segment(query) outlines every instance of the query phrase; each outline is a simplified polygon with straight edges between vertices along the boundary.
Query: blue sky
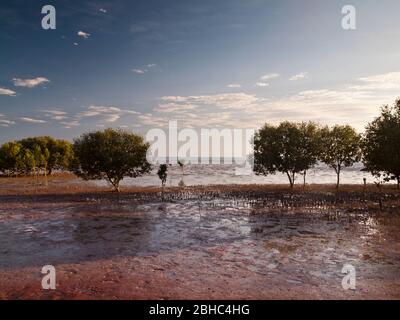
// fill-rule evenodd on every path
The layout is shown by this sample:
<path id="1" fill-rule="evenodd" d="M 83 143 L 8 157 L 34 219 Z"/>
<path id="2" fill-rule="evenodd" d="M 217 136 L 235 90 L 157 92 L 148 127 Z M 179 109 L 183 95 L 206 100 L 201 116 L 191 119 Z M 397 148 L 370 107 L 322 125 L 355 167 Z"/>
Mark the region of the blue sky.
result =
<path id="1" fill-rule="evenodd" d="M 176 119 L 180 128 L 257 128 L 266 122 L 277 123 L 283 120 L 301 121 L 312 120 L 325 124 L 348 123 L 362 131 L 365 124 L 378 114 L 380 105 L 393 103 L 400 94 L 400 2 L 396 0 L 359 0 L 345 1 L 293 0 L 167 1 L 132 1 L 128 0 L 106 1 L 6 1 L 0 3 L 0 143 L 26 136 L 47 135 L 70 139 L 84 132 L 109 127 L 122 127 L 145 134 L 148 129 L 161 127 Z M 57 30 L 43 30 L 41 26 L 41 7 L 47 4 L 54 5 L 57 15 Z M 346 31 L 341 26 L 341 7 L 350 3 L 356 8 L 357 30 Z"/>

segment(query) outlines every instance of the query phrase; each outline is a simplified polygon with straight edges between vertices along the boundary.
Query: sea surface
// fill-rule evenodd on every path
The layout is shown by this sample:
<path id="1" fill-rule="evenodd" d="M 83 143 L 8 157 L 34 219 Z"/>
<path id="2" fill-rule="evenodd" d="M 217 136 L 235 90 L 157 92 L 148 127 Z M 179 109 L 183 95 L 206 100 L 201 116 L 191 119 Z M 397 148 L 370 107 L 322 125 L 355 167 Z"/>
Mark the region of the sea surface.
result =
<path id="1" fill-rule="evenodd" d="M 254 174 L 250 168 L 233 164 L 199 164 L 195 165 L 185 165 L 182 174 L 182 169 L 177 165 L 170 165 L 168 168 L 167 186 L 178 186 L 182 179 L 186 186 L 201 185 L 249 184 L 284 184 L 289 183 L 286 175 L 279 173 L 274 175 L 260 176 Z M 336 174 L 334 170 L 324 165 L 317 165 L 316 167 L 309 170 L 306 176 L 306 183 L 311 184 L 336 184 Z M 366 178 L 368 183 L 375 183 L 375 178 L 367 172 L 361 171 L 364 166 L 360 163 L 348 168 L 343 169 L 340 178 L 342 184 L 363 184 L 363 179 Z M 151 174 L 136 178 L 125 178 L 121 184 L 127 186 L 160 186 L 160 181 L 157 175 L 157 165 L 154 165 Z M 296 183 L 303 184 L 303 176 L 297 174 Z M 99 185 L 106 185 L 106 181 L 100 181 Z"/>

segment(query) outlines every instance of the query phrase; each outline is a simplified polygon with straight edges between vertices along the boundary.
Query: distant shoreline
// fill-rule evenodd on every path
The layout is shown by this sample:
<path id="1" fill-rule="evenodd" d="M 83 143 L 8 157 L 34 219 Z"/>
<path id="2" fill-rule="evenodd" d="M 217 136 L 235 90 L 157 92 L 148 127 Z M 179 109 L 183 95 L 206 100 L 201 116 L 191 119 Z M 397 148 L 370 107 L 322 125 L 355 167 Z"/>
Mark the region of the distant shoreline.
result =
<path id="1" fill-rule="evenodd" d="M 306 186 L 299 182 L 292 191 L 288 184 L 232 184 L 210 185 L 198 185 L 182 187 L 165 187 L 166 194 L 171 193 L 192 193 L 197 194 L 214 192 L 223 194 L 230 193 L 237 195 L 255 192 L 265 192 L 300 193 L 309 192 L 313 193 L 317 192 L 326 193 L 368 193 L 372 194 L 389 193 L 400 194 L 400 190 L 397 189 L 395 184 L 384 184 L 379 188 L 374 184 L 368 184 L 365 188 L 363 184 L 344 184 L 340 186 L 339 190 L 336 190 L 334 184 L 306 184 Z M 110 187 L 97 185 L 92 181 L 85 181 L 70 173 L 58 173 L 48 177 L 48 188 L 44 183 L 44 177 L 39 177 L 36 185 L 34 177 L 0 177 L 0 195 L 9 195 L 13 196 L 24 195 L 88 194 L 109 195 L 115 194 Z M 122 186 L 120 194 L 122 195 L 138 193 L 152 195 L 157 198 L 161 192 L 161 186 Z"/>

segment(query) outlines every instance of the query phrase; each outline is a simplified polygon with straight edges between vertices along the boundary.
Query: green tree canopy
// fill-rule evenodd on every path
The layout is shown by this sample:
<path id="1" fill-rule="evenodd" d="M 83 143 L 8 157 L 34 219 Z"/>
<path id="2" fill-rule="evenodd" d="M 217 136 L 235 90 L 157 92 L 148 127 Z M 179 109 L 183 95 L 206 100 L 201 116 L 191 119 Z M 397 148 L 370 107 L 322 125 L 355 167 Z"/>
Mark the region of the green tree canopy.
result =
<path id="1" fill-rule="evenodd" d="M 151 166 L 146 157 L 149 146 L 141 136 L 123 130 L 105 129 L 107 130 L 87 133 L 82 135 L 74 141 L 74 149 L 76 160 L 73 169 L 74 173 L 80 177 L 87 180 L 92 179 L 105 179 L 110 182 L 115 191 L 119 191 L 119 185 L 121 180 L 125 177 L 137 177 L 150 172 Z"/>
<path id="2" fill-rule="evenodd" d="M 293 188 L 297 173 L 304 172 L 316 164 L 318 153 L 317 135 L 318 129 L 317 125 L 311 122 L 307 123 L 300 123 L 282 122 L 279 126 L 275 126 L 267 124 L 257 132 L 254 137 L 254 173 L 261 175 L 274 174 L 278 171 L 287 175 L 289 180 L 290 186 Z"/>
<path id="3" fill-rule="evenodd" d="M 393 180 L 397 180 L 397 187 L 400 188 L 400 99 L 398 99 L 393 106 L 386 106 L 382 107 L 380 116 L 367 125 L 362 145 L 363 149 L 363 160 L 366 170 L 370 171 L 372 174 L 379 177 L 383 175 L 385 181 Z"/>
<path id="4" fill-rule="evenodd" d="M 64 170 L 69 168 L 74 156 L 73 151 L 73 147 L 71 143 L 65 140 L 60 140 L 47 136 L 42 136 L 38 137 L 31 137 L 20 140 L 19 142 L 25 149 L 29 150 L 32 154 L 36 155 L 36 167 L 46 170 L 48 174 L 51 174 L 53 170 L 58 169 Z M 40 151 L 37 150 L 35 151 L 38 147 Z"/>
<path id="5" fill-rule="evenodd" d="M 360 143 L 361 139 L 359 134 L 351 126 L 347 125 L 339 126 L 341 125 L 336 125 L 331 128 L 327 127 L 322 128 L 320 132 L 320 146 L 319 159 L 330 167 L 334 169 L 337 176 L 337 181 L 336 188 L 339 188 L 340 182 L 340 175 L 343 168 L 348 167 L 361 160 L 361 154 Z"/>
<path id="6" fill-rule="evenodd" d="M 21 144 L 17 142 L 7 142 L 2 145 L 0 149 L 0 171 L 6 174 L 10 175 L 14 175 L 18 173 L 23 167 L 23 160 L 21 157 L 23 148 Z"/>

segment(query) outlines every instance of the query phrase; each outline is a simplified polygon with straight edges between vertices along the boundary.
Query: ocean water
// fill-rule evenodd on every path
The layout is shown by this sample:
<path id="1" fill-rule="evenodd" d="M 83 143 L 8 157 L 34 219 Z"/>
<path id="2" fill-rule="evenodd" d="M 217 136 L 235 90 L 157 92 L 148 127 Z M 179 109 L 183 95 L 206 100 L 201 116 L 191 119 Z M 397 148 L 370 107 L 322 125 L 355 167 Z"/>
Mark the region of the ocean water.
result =
<path id="1" fill-rule="evenodd" d="M 181 168 L 177 165 L 172 165 L 168 167 L 168 171 L 167 186 L 178 186 L 182 178 L 186 186 L 201 185 L 247 184 L 284 184 L 288 183 L 287 175 L 278 173 L 274 175 L 260 176 L 255 175 L 250 169 L 247 170 L 240 166 L 233 164 L 200 164 L 198 165 L 185 165 L 183 175 Z M 336 184 L 336 175 L 334 170 L 324 165 L 319 165 L 307 171 L 306 183 L 313 184 Z M 367 178 L 367 183 L 372 183 L 375 181 L 374 177 L 367 172 L 361 171 L 363 167 L 361 163 L 348 168 L 343 169 L 341 176 L 341 184 L 363 184 L 363 178 Z M 158 166 L 154 165 L 154 169 L 150 174 L 137 178 L 125 178 L 120 185 L 131 186 L 160 186 L 160 181 L 157 175 Z M 304 176 L 298 175 L 295 182 L 302 185 Z M 101 182 L 102 185 L 107 182 Z"/>

